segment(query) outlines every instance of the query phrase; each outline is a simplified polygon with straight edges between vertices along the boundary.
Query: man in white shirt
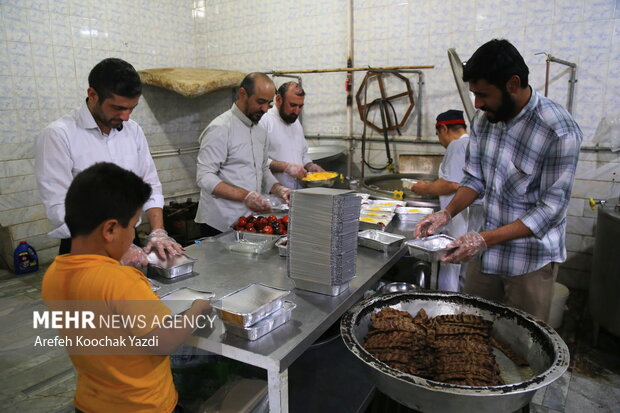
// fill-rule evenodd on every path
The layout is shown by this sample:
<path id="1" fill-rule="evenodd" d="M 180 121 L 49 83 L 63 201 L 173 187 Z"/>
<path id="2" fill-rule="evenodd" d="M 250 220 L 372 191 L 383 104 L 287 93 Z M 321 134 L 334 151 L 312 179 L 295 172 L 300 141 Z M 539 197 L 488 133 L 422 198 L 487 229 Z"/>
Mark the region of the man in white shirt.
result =
<path id="1" fill-rule="evenodd" d="M 247 75 L 241 82 L 238 98 L 231 108 L 213 120 L 199 136 L 200 148 L 197 161 L 197 183 L 201 190 L 200 200 L 195 221 L 201 224 L 202 236 L 212 236 L 228 230 L 238 217 L 254 212 L 265 212 L 271 210 L 271 203 L 260 193 L 269 192 L 288 202 L 290 190 L 280 184 L 269 170 L 267 152 L 267 139 L 266 132 L 258 123 L 272 103 L 275 90 L 274 82 L 263 73 L 255 72 Z"/>
<path id="2" fill-rule="evenodd" d="M 435 128 L 440 144 L 447 150 L 439 169 L 439 179 L 432 182 L 420 181 L 412 186 L 411 191 L 421 195 L 434 195 L 439 196 L 441 209 L 445 208 L 449 203 L 459 187 L 459 183 L 464 175 L 463 169 L 466 162 L 466 154 L 469 138 L 462 110 L 449 110 L 437 116 Z M 478 231 L 482 223 L 482 211 L 481 202 L 479 199 L 475 205 L 470 206 L 469 210 L 455 217 L 444 229 L 448 235 L 457 238 L 470 231 Z M 465 265 L 441 262 L 438 283 L 439 290 L 454 291 L 461 291 L 464 285 Z"/>
<path id="3" fill-rule="evenodd" d="M 274 175 L 282 185 L 292 189 L 302 188 L 298 179 L 305 177 L 307 172 L 324 172 L 323 168 L 313 162 L 308 155 L 308 147 L 301 124 L 298 118 L 304 105 L 305 92 L 299 84 L 291 81 L 283 84 L 278 88 L 275 107 L 271 108 L 260 120 L 260 124 L 267 132 L 269 144 L 268 154 L 270 162 L 269 166 Z"/>
<path id="4" fill-rule="evenodd" d="M 80 108 L 51 123 L 37 136 L 35 146 L 35 171 L 39 189 L 48 219 L 56 228 L 47 235 L 61 239 L 59 254 L 69 253 L 71 248 L 71 235 L 65 223 L 65 195 L 74 177 L 80 172 L 98 162 L 110 162 L 135 173 L 152 187 L 152 195 L 144 206 L 151 228 L 147 245 L 143 250 L 136 245 L 132 246 L 121 262 L 128 265 L 147 266 L 146 254 L 154 248 L 162 258 L 167 253 L 173 254 L 182 253 L 182 247 L 167 235 L 163 227 L 163 202 L 162 187 L 143 131 L 137 123 L 128 118 L 139 102 L 142 86 L 139 76 L 131 64 L 116 58 L 107 58 L 98 63 L 90 72 L 86 100 Z"/>

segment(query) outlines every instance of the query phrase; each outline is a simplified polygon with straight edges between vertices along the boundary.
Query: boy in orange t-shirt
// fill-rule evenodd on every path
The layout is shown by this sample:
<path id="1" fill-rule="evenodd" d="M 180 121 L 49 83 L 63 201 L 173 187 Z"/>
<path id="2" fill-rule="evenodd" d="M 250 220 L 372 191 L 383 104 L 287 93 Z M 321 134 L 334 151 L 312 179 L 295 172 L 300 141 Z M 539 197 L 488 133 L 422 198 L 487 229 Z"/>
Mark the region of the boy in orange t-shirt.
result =
<path id="1" fill-rule="evenodd" d="M 71 253 L 57 257 L 44 275 L 41 294 L 49 308 L 68 308 L 67 303 L 87 303 L 98 308 L 101 316 L 139 314 L 147 319 L 163 319 L 170 315 L 170 311 L 151 290 L 146 277 L 135 268 L 120 265 L 119 260 L 128 249 L 135 235 L 134 228 L 141 215 L 144 202 L 150 197 L 151 187 L 135 174 L 110 163 L 97 163 L 76 176 L 67 192 L 65 220 L 72 234 Z M 108 347 L 102 350 L 66 346 L 77 373 L 77 387 L 74 401 L 76 412 L 153 413 L 181 412 L 170 368 L 170 353 L 187 339 L 194 327 L 190 324 L 178 326 L 144 323 L 126 328 L 128 335 L 142 339 L 155 338 L 156 346 L 125 351 Z M 195 300 L 184 317 L 197 317 L 210 310 L 209 301 Z M 107 335 L 110 331 L 93 330 L 91 334 Z M 69 304 L 74 310 L 81 304 Z"/>

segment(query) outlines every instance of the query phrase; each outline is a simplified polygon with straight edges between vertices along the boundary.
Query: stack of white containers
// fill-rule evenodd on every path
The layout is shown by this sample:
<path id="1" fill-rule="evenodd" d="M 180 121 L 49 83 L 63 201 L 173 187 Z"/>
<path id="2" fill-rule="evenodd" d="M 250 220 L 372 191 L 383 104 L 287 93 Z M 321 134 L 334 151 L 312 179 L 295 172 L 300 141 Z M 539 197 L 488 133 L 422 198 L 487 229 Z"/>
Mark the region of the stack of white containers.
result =
<path id="1" fill-rule="evenodd" d="M 295 282 L 297 288 L 334 296 L 346 290 L 350 281 L 355 275 L 355 270 L 361 199 L 354 195 L 352 191 L 327 188 L 309 188 L 293 192 L 289 216 L 288 243 L 288 274 Z"/>

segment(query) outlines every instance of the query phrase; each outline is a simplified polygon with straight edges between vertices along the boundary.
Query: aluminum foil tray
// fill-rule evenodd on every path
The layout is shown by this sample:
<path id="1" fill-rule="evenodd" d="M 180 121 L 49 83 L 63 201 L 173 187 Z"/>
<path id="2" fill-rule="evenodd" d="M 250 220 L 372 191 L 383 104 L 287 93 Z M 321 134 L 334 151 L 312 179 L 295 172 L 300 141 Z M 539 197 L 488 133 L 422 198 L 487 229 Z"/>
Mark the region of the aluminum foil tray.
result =
<path id="1" fill-rule="evenodd" d="M 403 207 L 407 205 L 406 201 L 392 200 L 379 199 L 375 200 L 371 200 L 370 206 L 388 206 L 399 207 Z"/>
<path id="2" fill-rule="evenodd" d="M 173 278 L 192 273 L 194 264 L 197 260 L 184 254 L 176 255 L 167 255 L 165 259 L 160 258 L 155 251 L 153 251 L 147 255 L 149 263 L 147 271 L 147 276 L 157 276 L 167 278 Z"/>
<path id="3" fill-rule="evenodd" d="M 285 236 L 276 242 L 276 245 L 278 249 L 279 256 L 282 257 L 287 257 L 288 255 L 288 237 Z"/>
<path id="4" fill-rule="evenodd" d="M 349 282 L 344 283 L 339 285 L 328 285 L 314 282 L 291 277 L 294 282 L 297 289 L 299 289 L 318 293 L 330 296 L 337 296 L 349 289 Z"/>
<path id="5" fill-rule="evenodd" d="M 248 340 L 253 341 L 269 333 L 284 324 L 290 320 L 293 309 L 296 308 L 296 304 L 289 301 L 284 301 L 282 308 L 260 321 L 248 327 L 243 327 L 224 321 L 224 325 L 226 332 L 227 332 Z"/>
<path id="6" fill-rule="evenodd" d="M 358 233 L 358 244 L 362 246 L 380 251 L 387 252 L 395 251 L 399 248 L 406 237 L 401 235 L 393 234 L 377 230 L 366 230 Z"/>
<path id="7" fill-rule="evenodd" d="M 212 307 L 216 308 L 221 319 L 229 323 L 243 327 L 247 327 L 258 322 L 270 314 L 280 309 L 283 305 L 283 298 L 288 295 L 291 291 L 278 289 L 261 284 L 255 283 L 224 296 L 219 299 L 212 302 Z"/>
<path id="8" fill-rule="evenodd" d="M 190 308 L 194 300 L 198 299 L 209 300 L 215 295 L 212 292 L 200 291 L 187 287 L 182 287 L 182 288 L 163 294 L 160 298 L 171 310 L 172 314 L 179 314 Z"/>
<path id="9" fill-rule="evenodd" d="M 537 390 L 544 388 L 563 375 L 569 366 L 570 358 L 568 348 L 559 335 L 549 326 L 522 311 L 466 294 L 423 291 L 413 291 L 372 297 L 355 305 L 342 317 L 341 332 L 344 343 L 361 362 L 371 382 L 382 392 L 392 399 L 416 411 L 425 412 L 459 413 L 466 412 L 484 413 L 515 412 L 530 402 Z M 424 307 L 429 317 L 445 314 L 458 314 L 462 312 L 476 315 L 493 322 L 491 336 L 499 341 L 510 344 L 512 350 L 528 362 L 529 368 L 519 368 L 501 353 L 495 353 L 502 377 L 507 384 L 499 386 L 470 386 L 451 384 L 426 379 L 397 370 L 378 360 L 363 348 L 364 338 L 369 330 L 371 314 L 387 306 L 414 314 Z"/>
<path id="10" fill-rule="evenodd" d="M 418 180 L 414 179 L 406 178 L 401 178 L 402 186 L 405 189 L 411 190 L 412 186 L 418 183 Z"/>
<path id="11" fill-rule="evenodd" d="M 411 240 L 404 242 L 408 247 L 410 256 L 429 262 L 439 261 L 448 254 L 452 250 L 445 247 L 456 239 L 455 238 L 442 234 L 438 235 L 434 235 L 424 238 Z"/>
<path id="12" fill-rule="evenodd" d="M 398 207 L 395 211 L 399 219 L 403 221 L 407 221 L 416 222 L 421 220 L 425 216 L 434 212 L 433 208 L 427 208 L 419 207 L 421 208 L 411 207 Z"/>

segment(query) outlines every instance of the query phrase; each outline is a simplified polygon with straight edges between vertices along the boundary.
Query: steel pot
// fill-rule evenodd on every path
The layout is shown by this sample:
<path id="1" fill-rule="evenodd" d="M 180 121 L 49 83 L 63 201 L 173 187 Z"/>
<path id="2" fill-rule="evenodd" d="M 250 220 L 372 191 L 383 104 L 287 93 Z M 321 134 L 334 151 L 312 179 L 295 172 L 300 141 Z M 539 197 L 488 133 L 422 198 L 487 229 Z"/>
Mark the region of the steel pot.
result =
<path id="1" fill-rule="evenodd" d="M 462 293 L 424 292 L 399 293 L 372 297 L 355 305 L 342 317 L 341 334 L 346 345 L 366 367 L 366 371 L 378 389 L 396 401 L 421 412 L 495 413 L 516 411 L 529 403 L 537 390 L 548 385 L 561 376 L 568 367 L 570 358 L 567 346 L 555 331 L 544 323 L 521 311 Z M 422 308 L 432 317 L 443 314 L 457 314 L 461 312 L 478 315 L 493 322 L 492 337 L 509 344 L 516 353 L 529 362 L 527 370 L 519 369 L 507 358 L 496 354 L 502 375 L 507 384 L 500 386 L 476 387 L 450 384 L 429 380 L 394 369 L 376 359 L 361 346 L 370 326 L 370 315 L 386 305 L 415 315 Z"/>

